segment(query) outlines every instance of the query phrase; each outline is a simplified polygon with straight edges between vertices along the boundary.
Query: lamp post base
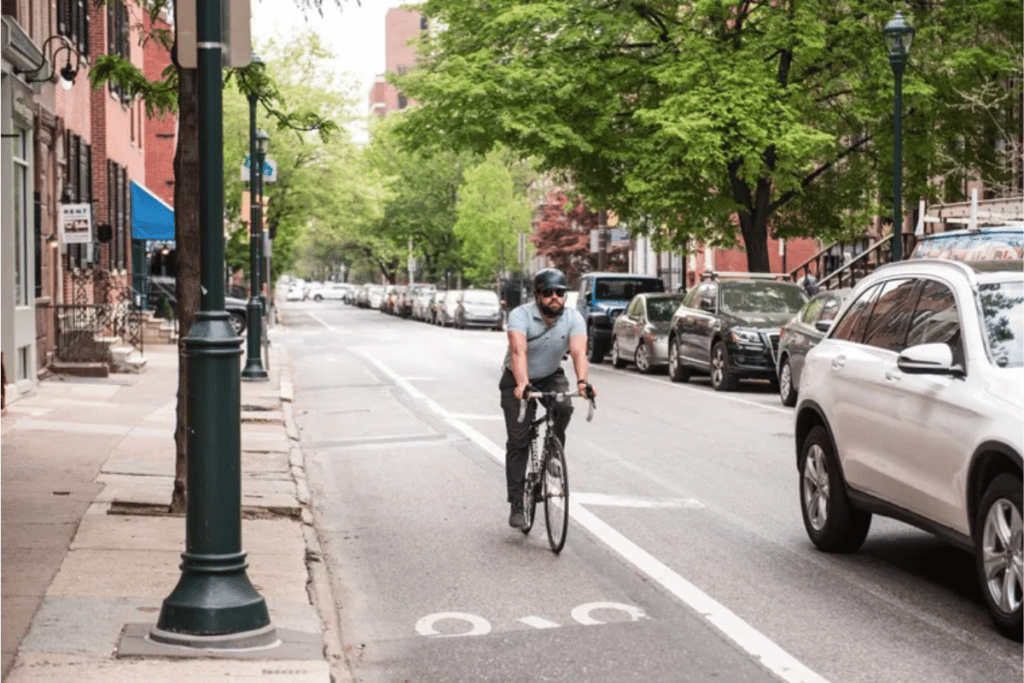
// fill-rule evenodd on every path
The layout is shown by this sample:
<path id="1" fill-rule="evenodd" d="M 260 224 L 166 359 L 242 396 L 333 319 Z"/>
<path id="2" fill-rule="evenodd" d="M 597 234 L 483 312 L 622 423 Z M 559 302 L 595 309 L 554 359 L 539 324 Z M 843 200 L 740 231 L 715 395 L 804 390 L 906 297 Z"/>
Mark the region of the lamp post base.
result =
<path id="1" fill-rule="evenodd" d="M 265 600 L 252 585 L 246 573 L 244 560 L 239 569 L 232 571 L 213 571 L 213 566 L 199 567 L 199 571 L 190 570 L 189 564 L 218 564 L 218 558 L 212 556 L 205 558 L 189 558 L 187 552 L 184 556 L 183 572 L 176 587 L 163 603 L 157 624 L 151 635 L 156 641 L 186 646 L 196 642 L 196 647 L 215 647 L 216 637 L 223 641 L 237 639 L 234 644 L 220 647 L 251 647 L 271 645 L 276 639 Z"/>
<path id="2" fill-rule="evenodd" d="M 269 379 L 268 374 L 259 361 L 250 359 L 241 372 L 241 379 L 245 381 L 266 381 Z"/>

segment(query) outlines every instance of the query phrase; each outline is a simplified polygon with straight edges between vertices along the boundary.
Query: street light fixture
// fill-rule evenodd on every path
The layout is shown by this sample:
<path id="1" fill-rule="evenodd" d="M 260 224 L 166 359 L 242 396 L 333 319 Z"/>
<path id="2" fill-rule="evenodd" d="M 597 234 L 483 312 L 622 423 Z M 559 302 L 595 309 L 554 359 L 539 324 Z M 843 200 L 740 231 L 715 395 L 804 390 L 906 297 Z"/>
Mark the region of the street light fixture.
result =
<path id="1" fill-rule="evenodd" d="M 901 204 L 902 182 L 902 77 L 915 30 L 903 18 L 901 12 L 897 11 L 893 17 L 886 25 L 883 30 L 889 61 L 894 74 L 895 83 L 894 98 L 894 158 L 893 181 L 893 232 L 891 248 L 891 260 L 895 262 L 902 259 L 902 208 Z"/>
<path id="2" fill-rule="evenodd" d="M 265 155 L 269 145 L 269 137 L 264 130 L 256 130 L 256 106 L 258 98 L 254 92 L 248 96 L 249 101 L 250 127 L 250 273 L 250 296 L 247 306 L 247 353 L 246 364 L 241 373 L 241 379 L 249 381 L 265 381 L 270 378 L 262 363 L 261 326 L 263 307 L 261 302 L 262 242 L 262 173 Z M 251 60 L 255 64 L 261 64 L 261 60 L 254 53 Z"/>

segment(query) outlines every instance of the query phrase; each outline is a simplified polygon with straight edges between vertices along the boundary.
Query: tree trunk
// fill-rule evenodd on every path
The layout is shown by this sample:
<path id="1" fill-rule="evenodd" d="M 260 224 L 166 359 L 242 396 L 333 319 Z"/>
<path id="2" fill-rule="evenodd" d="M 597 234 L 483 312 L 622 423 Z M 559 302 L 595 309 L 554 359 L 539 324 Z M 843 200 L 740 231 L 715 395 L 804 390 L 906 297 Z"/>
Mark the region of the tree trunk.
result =
<path id="1" fill-rule="evenodd" d="M 729 170 L 733 199 L 746 209 L 738 212 L 740 228 L 747 257 L 748 272 L 771 272 L 767 243 L 769 208 L 771 193 L 771 182 L 764 178 L 758 180 L 756 188 L 752 190 L 750 186 L 737 175 L 743 160 L 736 160 L 730 166 Z"/>
<path id="2" fill-rule="evenodd" d="M 179 364 L 175 440 L 175 476 L 170 511 L 185 513 L 187 497 L 187 360 L 181 353 L 181 340 L 188 334 L 198 308 L 200 299 L 199 178 L 198 121 L 198 85 L 197 70 L 179 68 L 179 132 L 174 164 L 175 233 L 177 256 L 176 296 L 177 302 L 176 311 L 179 333 Z"/>

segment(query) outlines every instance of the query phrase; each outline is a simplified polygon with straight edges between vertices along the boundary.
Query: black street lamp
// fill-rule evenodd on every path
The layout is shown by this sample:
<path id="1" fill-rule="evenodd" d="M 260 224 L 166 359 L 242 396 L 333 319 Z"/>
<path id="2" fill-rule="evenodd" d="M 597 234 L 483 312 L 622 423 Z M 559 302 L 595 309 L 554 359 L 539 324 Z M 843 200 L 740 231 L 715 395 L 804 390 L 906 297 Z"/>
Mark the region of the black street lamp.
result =
<path id="1" fill-rule="evenodd" d="M 261 348 L 261 324 L 263 307 L 261 302 L 262 246 L 263 233 L 262 228 L 262 204 L 263 164 L 270 137 L 262 130 L 256 130 L 256 111 L 257 97 L 254 93 L 249 95 L 250 151 L 249 159 L 250 163 L 250 296 L 247 306 L 247 356 L 246 365 L 241 374 L 241 379 L 249 381 L 268 381 L 268 375 L 262 363 Z M 253 55 L 252 59 L 254 63 L 260 63 L 259 58 Z"/>
<path id="2" fill-rule="evenodd" d="M 199 199 L 201 308 L 188 334 L 183 340 L 183 362 L 187 360 L 187 494 L 185 548 L 182 556 L 180 580 L 163 603 L 156 626 L 150 630 L 149 637 L 159 643 L 199 648 L 241 648 L 273 645 L 278 639 L 265 601 L 247 577 L 248 564 L 241 540 L 241 429 L 240 340 L 225 309 L 223 214 L 224 216 L 221 0 L 209 0 L 195 4 L 197 17 L 198 144 L 200 167 Z"/>
<path id="3" fill-rule="evenodd" d="M 883 30 L 888 56 L 895 80 L 894 113 L 894 158 L 893 181 L 893 232 L 891 250 L 891 260 L 895 262 L 902 259 L 902 208 L 901 204 L 902 182 L 902 77 L 912 41 L 914 30 L 903 18 L 901 12 L 897 11 L 893 17 L 886 25 Z"/>

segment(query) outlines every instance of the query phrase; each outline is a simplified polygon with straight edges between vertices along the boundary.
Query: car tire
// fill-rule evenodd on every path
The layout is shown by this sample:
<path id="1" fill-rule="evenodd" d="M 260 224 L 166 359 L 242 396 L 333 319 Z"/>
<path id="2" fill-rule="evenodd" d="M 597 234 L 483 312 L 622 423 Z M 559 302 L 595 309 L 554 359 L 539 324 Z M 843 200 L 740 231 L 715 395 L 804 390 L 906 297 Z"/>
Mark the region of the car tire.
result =
<path id="1" fill-rule="evenodd" d="M 731 373 L 729 369 L 728 351 L 724 342 L 721 341 L 716 343 L 712 349 L 711 356 L 711 383 L 713 388 L 717 391 L 734 391 L 737 386 L 737 380 Z"/>
<path id="2" fill-rule="evenodd" d="M 799 462 L 800 502 L 805 528 L 810 539 L 818 549 L 828 552 L 853 552 L 860 548 L 866 538 L 871 522 L 871 513 L 853 508 L 846 494 L 846 487 L 829 433 L 823 426 L 813 427 L 802 443 Z"/>
<path id="3" fill-rule="evenodd" d="M 692 374 L 691 370 L 683 364 L 680 343 L 677 338 L 672 338 L 669 343 L 669 376 L 671 381 L 682 383 L 688 382 Z"/>
<path id="4" fill-rule="evenodd" d="M 634 362 L 638 371 L 643 374 L 651 374 L 653 369 L 651 363 L 649 350 L 645 342 L 641 341 L 635 351 Z"/>
<path id="5" fill-rule="evenodd" d="M 313 297 L 314 301 L 315 302 L 319 303 L 320 302 L 324 299 L 323 298 L 321 295 L 318 294 Z"/>
<path id="6" fill-rule="evenodd" d="M 626 368 L 627 362 L 621 358 L 619 344 L 617 336 L 613 336 L 613 341 L 611 355 L 612 353 L 612 361 L 613 367 L 619 369 Z"/>
<path id="7" fill-rule="evenodd" d="M 976 568 L 985 603 L 993 621 L 1003 635 L 1018 641 L 1022 640 L 1022 590 L 1020 569 L 1022 560 L 1021 536 L 1022 532 L 1022 479 L 1012 474 L 1005 473 L 995 477 L 986 489 L 978 508 L 974 527 Z"/>
<path id="8" fill-rule="evenodd" d="M 588 340 L 587 349 L 588 361 L 594 364 L 598 364 L 602 363 L 607 352 L 603 347 L 596 339 L 596 333 L 592 327 L 588 332 Z"/>
<path id="9" fill-rule="evenodd" d="M 232 311 L 230 314 L 230 322 L 237 335 L 241 336 L 245 333 L 247 326 L 247 317 L 240 312 Z"/>
<path id="10" fill-rule="evenodd" d="M 780 364 L 777 383 L 781 401 L 784 406 L 791 407 L 795 406 L 797 398 L 797 392 L 793 384 L 791 363 L 788 357 L 784 357 Z"/>

